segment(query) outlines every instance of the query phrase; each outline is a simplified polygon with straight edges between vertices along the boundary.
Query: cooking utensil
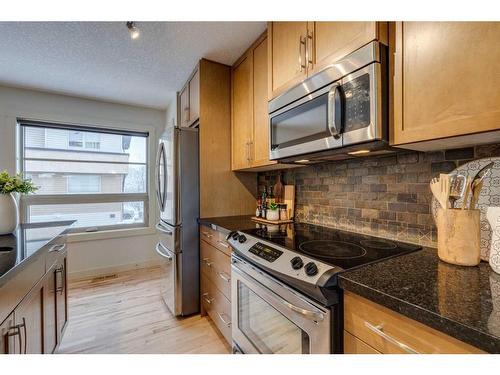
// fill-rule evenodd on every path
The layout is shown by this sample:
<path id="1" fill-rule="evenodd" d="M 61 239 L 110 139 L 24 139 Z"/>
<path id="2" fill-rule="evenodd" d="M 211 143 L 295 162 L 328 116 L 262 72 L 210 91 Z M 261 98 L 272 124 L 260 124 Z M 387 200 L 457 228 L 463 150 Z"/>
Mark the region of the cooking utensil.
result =
<path id="1" fill-rule="evenodd" d="M 450 190 L 449 198 L 450 208 L 454 208 L 455 202 L 464 195 L 465 190 L 466 186 L 466 177 L 463 175 L 455 175 L 451 177 Z"/>
<path id="2" fill-rule="evenodd" d="M 273 188 L 273 193 L 277 202 L 281 202 L 281 200 L 283 197 L 283 189 L 284 189 L 281 179 L 282 172 L 279 172 L 277 181 Z"/>
<path id="3" fill-rule="evenodd" d="M 469 209 L 475 209 L 478 201 L 481 190 L 483 186 L 483 181 L 484 179 L 491 170 L 495 162 L 491 162 L 481 169 L 475 176 L 472 182 L 472 196 L 470 205 Z"/>
<path id="4" fill-rule="evenodd" d="M 472 188 L 472 178 L 468 176 L 465 182 L 465 190 L 463 196 L 462 208 L 463 210 L 467 208 L 467 204 L 469 200 L 469 196 L 471 192 Z"/>
<path id="5" fill-rule="evenodd" d="M 444 197 L 442 193 L 441 186 L 441 182 L 439 178 L 433 178 L 430 183 L 430 185 L 431 191 L 436 199 L 439 203 L 441 207 L 441 208 L 446 209 L 447 205 L 447 197 Z"/>

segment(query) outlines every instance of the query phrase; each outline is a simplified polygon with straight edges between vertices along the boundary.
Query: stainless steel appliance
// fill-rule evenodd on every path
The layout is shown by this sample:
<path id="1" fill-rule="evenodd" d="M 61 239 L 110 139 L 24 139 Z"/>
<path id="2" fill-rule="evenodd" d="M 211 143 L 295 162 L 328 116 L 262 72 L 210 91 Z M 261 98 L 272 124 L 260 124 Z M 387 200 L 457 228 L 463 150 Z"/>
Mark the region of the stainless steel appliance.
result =
<path id="1" fill-rule="evenodd" d="M 320 161 L 352 157 L 370 152 L 379 154 L 389 151 L 388 142 L 388 85 L 386 55 L 386 47 L 378 42 L 372 42 L 357 50 L 269 102 L 270 130 L 270 159 L 291 162 L 303 159 Z"/>
<path id="2" fill-rule="evenodd" d="M 338 286 L 337 277 L 340 272 L 369 263 L 418 250 L 418 246 L 306 224 L 290 224 L 278 227 L 259 225 L 254 229 L 229 233 L 228 240 L 234 250 L 232 256 L 232 329 L 233 351 L 239 353 L 292 353 L 299 354 L 342 353 L 342 293 Z"/>
<path id="3" fill-rule="evenodd" d="M 156 246 L 156 252 L 161 257 L 163 274 L 162 287 L 162 296 L 171 312 L 176 316 L 193 314 L 199 311 L 199 244 L 198 237 L 199 195 L 198 139 L 198 129 L 169 127 L 160 138 L 156 163 L 156 190 L 160 216 L 159 221 L 156 226 L 159 236 L 159 241 Z"/>

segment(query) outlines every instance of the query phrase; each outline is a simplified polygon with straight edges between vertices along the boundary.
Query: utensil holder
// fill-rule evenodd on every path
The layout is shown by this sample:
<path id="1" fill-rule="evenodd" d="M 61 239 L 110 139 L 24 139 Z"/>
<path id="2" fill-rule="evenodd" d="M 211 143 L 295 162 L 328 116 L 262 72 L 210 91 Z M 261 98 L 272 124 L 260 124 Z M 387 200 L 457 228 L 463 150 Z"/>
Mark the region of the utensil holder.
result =
<path id="1" fill-rule="evenodd" d="M 440 259 L 448 263 L 464 266 L 477 266 L 480 262 L 480 210 L 447 209 L 438 208 L 436 220 L 438 235 L 438 255 Z"/>

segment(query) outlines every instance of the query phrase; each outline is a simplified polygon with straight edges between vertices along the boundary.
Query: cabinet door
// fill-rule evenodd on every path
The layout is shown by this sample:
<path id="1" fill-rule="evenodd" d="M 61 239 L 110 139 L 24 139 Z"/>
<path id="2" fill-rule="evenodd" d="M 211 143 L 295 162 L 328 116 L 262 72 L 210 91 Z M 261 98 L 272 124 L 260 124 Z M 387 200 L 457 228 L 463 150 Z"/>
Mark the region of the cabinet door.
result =
<path id="1" fill-rule="evenodd" d="M 193 123 L 199 119 L 199 69 L 197 69 L 195 73 L 191 79 L 189 83 L 189 125 L 193 124 Z"/>
<path id="2" fill-rule="evenodd" d="M 180 115 L 179 124 L 181 127 L 185 127 L 189 126 L 189 84 L 186 84 L 186 85 L 183 89 L 179 95 L 180 95 Z"/>
<path id="3" fill-rule="evenodd" d="M 269 99 L 276 97 L 299 82 L 306 77 L 306 53 L 307 22 L 271 22 L 268 26 L 269 60 Z"/>
<path id="4" fill-rule="evenodd" d="M 243 60 L 238 65 L 233 68 L 232 75 L 232 169 L 235 170 L 251 167 L 250 144 L 252 140 L 253 118 L 253 109 L 252 58 L 252 54 L 247 54 Z"/>
<path id="5" fill-rule="evenodd" d="M 23 300 L 14 311 L 16 325 L 19 325 L 21 332 L 21 345 L 20 352 L 23 354 L 42 354 L 44 346 L 43 331 L 44 326 L 43 307 L 44 284 L 45 280 L 43 278 Z"/>
<path id="6" fill-rule="evenodd" d="M 56 310 L 56 275 L 55 273 L 56 265 L 55 265 L 49 269 L 45 277 L 43 301 L 44 315 L 44 353 L 50 354 L 54 352 L 57 342 L 57 326 L 56 321 L 57 317 Z"/>
<path id="7" fill-rule="evenodd" d="M 19 328 L 15 326 L 14 314 L 10 314 L 4 321 L 0 326 L 0 354 L 15 354 L 19 353 L 19 341 L 21 338 Z"/>
<path id="8" fill-rule="evenodd" d="M 55 270 L 55 280 L 57 319 L 57 341 L 59 345 L 62 339 L 62 335 L 68 319 L 67 302 L 67 257 L 65 256 L 57 263 L 57 267 Z"/>
<path id="9" fill-rule="evenodd" d="M 396 24 L 395 66 L 394 87 L 394 135 L 393 144 L 402 144 L 499 129 L 500 121 L 500 70 L 498 62 L 500 61 L 500 22 L 404 22 Z"/>
<path id="10" fill-rule="evenodd" d="M 310 22 L 308 32 L 308 75 L 314 74 L 335 61 L 352 52 L 373 40 L 377 39 L 377 22 Z"/>
<path id="11" fill-rule="evenodd" d="M 277 163 L 269 160 L 270 149 L 269 140 L 269 122 L 268 109 L 267 74 L 268 70 L 267 63 L 267 37 L 253 50 L 253 123 L 254 127 L 253 132 L 253 157 L 252 166 L 261 166 Z"/>

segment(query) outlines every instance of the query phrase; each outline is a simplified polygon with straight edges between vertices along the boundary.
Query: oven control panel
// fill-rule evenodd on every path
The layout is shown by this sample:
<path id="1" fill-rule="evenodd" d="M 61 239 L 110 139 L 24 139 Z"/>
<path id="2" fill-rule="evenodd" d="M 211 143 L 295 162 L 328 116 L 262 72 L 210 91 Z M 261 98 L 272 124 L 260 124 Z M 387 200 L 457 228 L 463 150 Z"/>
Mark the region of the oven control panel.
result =
<path id="1" fill-rule="evenodd" d="M 273 262 L 280 257 L 283 253 L 283 252 L 279 250 L 264 244 L 260 242 L 258 242 L 252 246 L 248 251 L 272 263 Z"/>

